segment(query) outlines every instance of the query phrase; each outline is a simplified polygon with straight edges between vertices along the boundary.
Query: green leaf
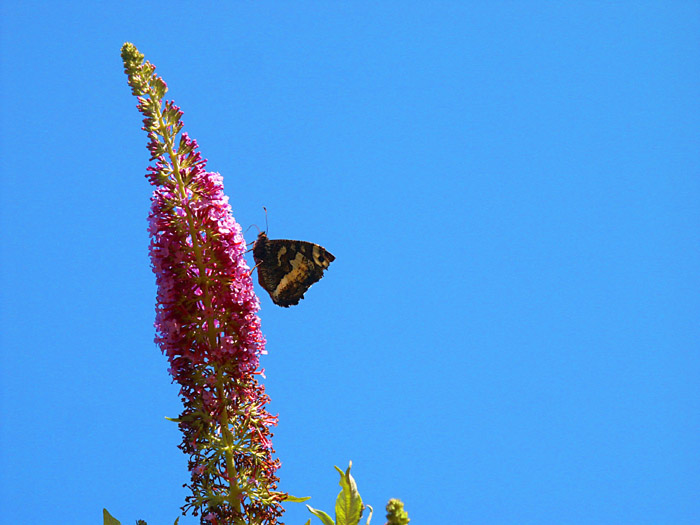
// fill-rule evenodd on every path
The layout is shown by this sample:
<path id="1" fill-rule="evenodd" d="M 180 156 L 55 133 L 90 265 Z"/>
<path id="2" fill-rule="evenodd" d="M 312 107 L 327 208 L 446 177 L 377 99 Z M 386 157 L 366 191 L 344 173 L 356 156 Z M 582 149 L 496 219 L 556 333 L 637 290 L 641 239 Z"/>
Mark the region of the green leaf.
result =
<path id="1" fill-rule="evenodd" d="M 335 525 L 331 517 L 326 513 L 322 511 L 313 508 L 307 504 L 306 505 L 310 512 L 320 519 L 325 525 Z"/>
<path id="2" fill-rule="evenodd" d="M 310 519 L 304 524 L 306 525 L 310 525 L 311 521 Z"/>
<path id="3" fill-rule="evenodd" d="M 349 474 L 353 463 L 349 461 L 349 465 L 345 473 L 336 466 L 336 470 L 340 473 L 340 479 L 339 483 L 342 489 L 337 498 L 335 508 L 337 525 L 357 525 L 362 515 L 363 507 L 362 500 L 359 493 L 354 478 Z"/>
<path id="4" fill-rule="evenodd" d="M 121 525 L 119 521 L 112 516 L 111 516 L 107 510 L 103 508 L 103 524 L 106 525 Z"/>
<path id="5" fill-rule="evenodd" d="M 179 517 L 177 518 L 176 519 L 174 523 L 174 525 L 178 525 L 179 521 Z"/>
<path id="6" fill-rule="evenodd" d="M 289 493 L 283 501 L 298 502 L 303 502 L 308 500 L 312 498 L 310 497 L 297 497 L 290 494 Z"/>

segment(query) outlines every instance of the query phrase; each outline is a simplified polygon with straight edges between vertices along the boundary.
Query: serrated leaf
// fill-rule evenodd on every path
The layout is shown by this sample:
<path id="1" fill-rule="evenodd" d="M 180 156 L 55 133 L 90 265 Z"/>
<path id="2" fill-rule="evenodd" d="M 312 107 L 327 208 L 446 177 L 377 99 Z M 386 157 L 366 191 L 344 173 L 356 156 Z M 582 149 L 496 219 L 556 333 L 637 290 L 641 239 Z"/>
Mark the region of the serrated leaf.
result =
<path id="1" fill-rule="evenodd" d="M 311 499 L 311 497 L 297 497 L 290 494 L 288 494 L 286 498 L 282 501 L 299 502 L 303 502 Z"/>
<path id="2" fill-rule="evenodd" d="M 340 481 L 341 491 L 337 497 L 335 509 L 336 515 L 336 525 L 357 525 L 362 515 L 363 504 L 354 479 L 350 473 L 352 463 L 351 461 L 345 473 L 336 466 L 336 470 L 340 473 Z"/>
<path id="3" fill-rule="evenodd" d="M 315 509 L 308 505 L 306 505 L 310 512 L 320 519 L 325 525 L 335 525 L 335 524 L 331 517 L 326 513 L 320 510 Z"/>
<path id="4" fill-rule="evenodd" d="M 103 508 L 103 524 L 106 525 L 121 525 L 121 523 L 116 519 L 112 516 L 111 516 L 107 510 Z"/>

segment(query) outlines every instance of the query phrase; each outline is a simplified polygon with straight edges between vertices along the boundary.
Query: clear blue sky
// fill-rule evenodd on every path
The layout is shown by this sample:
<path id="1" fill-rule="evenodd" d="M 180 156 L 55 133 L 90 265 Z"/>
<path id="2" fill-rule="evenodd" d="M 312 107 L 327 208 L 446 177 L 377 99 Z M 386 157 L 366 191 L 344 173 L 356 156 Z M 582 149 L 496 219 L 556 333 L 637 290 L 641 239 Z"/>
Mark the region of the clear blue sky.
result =
<path id="1" fill-rule="evenodd" d="M 103 505 L 126 525 L 141 517 L 152 525 L 171 524 L 179 513 L 188 477 L 177 428 L 163 418 L 179 414 L 179 400 L 153 336 L 155 286 L 147 255 L 146 219 L 151 189 L 146 180 L 146 138 L 119 59 L 121 43 L 131 41 L 157 66 L 211 169 L 223 174 L 236 219 L 245 227 L 264 224 L 263 205 L 269 209 L 269 236 L 320 242 L 338 258 L 298 307 L 279 309 L 263 292 L 261 316 L 269 355 L 263 358 L 272 411 L 281 417 L 274 437 L 283 491 L 312 496 L 311 505 L 330 511 L 339 487 L 333 466 L 352 461 L 360 490 L 380 525 L 388 498 L 403 498 L 414 524 L 692 524 L 700 514 L 700 10 L 697 2 L 357 2 L 228 2 L 226 7 L 184 2 L 38 3 L 3 2 L 0 12 L 2 131 L 1 252 L 0 523 L 100 523 Z M 286 512 L 287 524 L 303 524 L 308 516 L 302 504 Z"/>

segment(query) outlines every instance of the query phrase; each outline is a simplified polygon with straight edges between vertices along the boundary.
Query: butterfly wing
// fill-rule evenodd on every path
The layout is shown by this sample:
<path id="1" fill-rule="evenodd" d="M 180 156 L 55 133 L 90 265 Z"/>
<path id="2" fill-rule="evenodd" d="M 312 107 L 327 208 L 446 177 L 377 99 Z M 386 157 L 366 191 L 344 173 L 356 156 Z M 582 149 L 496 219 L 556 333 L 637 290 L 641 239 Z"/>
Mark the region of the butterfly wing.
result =
<path id="1" fill-rule="evenodd" d="M 324 271 L 335 258 L 332 254 L 319 245 L 309 242 L 283 239 L 277 240 L 269 240 L 263 232 L 258 237 L 253 250 L 254 257 L 258 270 L 258 279 L 261 286 L 269 293 L 272 300 L 275 304 L 285 307 L 298 304 L 310 286 L 321 279 Z"/>

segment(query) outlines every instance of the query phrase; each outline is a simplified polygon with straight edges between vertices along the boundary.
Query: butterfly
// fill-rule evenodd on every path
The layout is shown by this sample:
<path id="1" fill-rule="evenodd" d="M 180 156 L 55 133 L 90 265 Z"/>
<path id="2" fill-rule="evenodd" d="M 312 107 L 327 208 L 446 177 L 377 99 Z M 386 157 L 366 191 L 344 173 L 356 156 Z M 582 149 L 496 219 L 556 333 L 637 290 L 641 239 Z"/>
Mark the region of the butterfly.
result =
<path id="1" fill-rule="evenodd" d="M 257 267 L 259 284 L 268 292 L 273 302 L 279 306 L 286 307 L 298 304 L 310 286 L 320 280 L 331 262 L 336 259 L 333 255 L 320 245 L 304 241 L 280 239 L 269 240 L 265 232 L 260 232 L 253 246 L 253 256 Z"/>

